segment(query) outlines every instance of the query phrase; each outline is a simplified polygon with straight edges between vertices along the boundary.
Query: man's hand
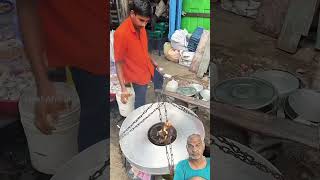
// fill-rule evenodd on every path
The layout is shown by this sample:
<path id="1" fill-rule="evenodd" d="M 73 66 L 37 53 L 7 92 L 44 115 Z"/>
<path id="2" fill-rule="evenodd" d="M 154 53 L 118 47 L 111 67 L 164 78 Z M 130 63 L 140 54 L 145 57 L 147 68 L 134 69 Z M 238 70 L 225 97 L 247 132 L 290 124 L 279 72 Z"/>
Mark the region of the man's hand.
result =
<path id="1" fill-rule="evenodd" d="M 128 99 L 131 95 L 127 90 L 126 88 L 122 90 L 121 93 L 121 101 L 124 105 L 125 104 L 128 102 Z"/>
<path id="2" fill-rule="evenodd" d="M 151 60 L 151 61 L 155 67 L 156 68 L 158 68 L 159 65 L 158 64 L 152 57 L 151 59 L 151 55 L 149 55 Z"/>
<path id="3" fill-rule="evenodd" d="M 35 124 L 38 129 L 43 133 L 48 135 L 52 133 L 52 130 L 55 130 L 54 124 L 57 123 L 58 113 L 66 109 L 67 108 L 67 104 L 63 98 L 57 96 L 53 83 L 48 81 L 40 86 L 39 85 L 38 91 L 38 95 L 40 99 L 37 103 L 36 106 L 36 117 Z"/>

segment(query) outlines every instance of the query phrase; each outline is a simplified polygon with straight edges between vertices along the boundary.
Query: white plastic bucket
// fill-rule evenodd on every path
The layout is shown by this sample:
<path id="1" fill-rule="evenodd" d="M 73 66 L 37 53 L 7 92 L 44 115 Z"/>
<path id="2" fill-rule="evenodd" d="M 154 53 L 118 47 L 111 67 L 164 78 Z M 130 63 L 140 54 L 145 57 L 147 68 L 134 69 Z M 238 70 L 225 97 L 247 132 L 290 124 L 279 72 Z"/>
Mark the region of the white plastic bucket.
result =
<path id="1" fill-rule="evenodd" d="M 70 86 L 65 83 L 55 83 L 56 90 L 57 94 L 64 95 L 62 96 L 72 101 L 72 104 L 70 110 L 65 112 L 61 112 L 58 117 L 58 121 L 55 125 L 56 130 L 53 131 L 51 135 L 44 135 L 34 126 L 35 116 L 34 112 L 35 110 L 35 103 L 37 99 L 35 86 L 24 90 L 19 102 L 19 109 L 21 120 L 27 140 L 30 154 L 31 163 L 34 168 L 39 171 L 46 174 L 55 174 L 58 168 L 78 153 L 78 132 L 80 113 L 80 103 L 76 91 Z"/>
<path id="2" fill-rule="evenodd" d="M 124 105 L 121 101 L 121 92 L 117 92 L 116 94 L 116 98 L 118 105 L 121 116 L 125 117 L 129 116 L 127 115 L 134 110 L 135 97 L 135 93 L 133 87 L 128 87 L 127 90 L 131 95 L 128 99 L 127 103 L 125 104 Z"/>

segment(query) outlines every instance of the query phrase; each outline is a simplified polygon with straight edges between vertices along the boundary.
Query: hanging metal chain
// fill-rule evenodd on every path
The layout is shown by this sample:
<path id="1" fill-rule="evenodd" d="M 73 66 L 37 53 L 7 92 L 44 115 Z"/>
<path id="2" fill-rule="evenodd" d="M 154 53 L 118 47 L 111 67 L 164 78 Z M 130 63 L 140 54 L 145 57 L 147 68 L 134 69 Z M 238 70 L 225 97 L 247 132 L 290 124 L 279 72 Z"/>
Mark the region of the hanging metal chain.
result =
<path id="1" fill-rule="evenodd" d="M 160 107 L 164 104 L 163 103 L 157 108 L 156 108 L 149 114 L 145 117 L 139 122 L 138 122 L 148 111 L 155 103 L 152 104 L 133 122 L 121 133 L 120 138 L 121 139 L 128 135 L 131 132 L 138 127 L 147 119 Z"/>
<path id="2" fill-rule="evenodd" d="M 178 105 L 172 102 L 169 102 L 170 104 L 182 111 L 185 112 L 185 113 L 190 115 L 198 119 L 199 117 L 193 113 L 191 112 L 189 112 L 191 111 L 183 106 L 179 105 Z"/>
<path id="3" fill-rule="evenodd" d="M 257 161 L 256 161 L 254 157 L 250 155 L 246 152 L 241 151 L 240 147 L 239 147 L 233 143 L 227 140 L 225 137 L 217 136 L 216 137 L 211 135 L 211 143 L 216 146 L 225 153 L 228 154 L 229 154 L 242 161 L 249 165 L 256 167 L 259 170 L 265 173 L 270 174 L 277 180 L 284 180 L 284 176 L 275 171 L 269 168 L 265 165 Z M 220 143 L 224 145 L 219 145 Z M 217 139 L 218 141 L 214 140 Z"/>
<path id="4" fill-rule="evenodd" d="M 151 104 L 141 115 L 137 117 L 137 119 L 133 122 L 132 123 L 132 124 L 127 127 L 122 133 L 123 134 L 127 132 L 127 130 L 128 132 L 130 128 L 144 115 L 154 104 Z"/>
<path id="5" fill-rule="evenodd" d="M 108 164 L 109 166 L 110 164 L 110 159 L 106 160 L 108 161 L 105 161 L 104 165 L 99 169 L 92 175 L 89 177 L 89 180 L 95 180 L 99 178 L 101 176 L 102 176 Z"/>
<path id="6" fill-rule="evenodd" d="M 160 107 L 160 103 L 158 101 L 158 105 L 159 115 L 160 122 L 164 122 L 162 120 L 162 116 Z"/>
<path id="7" fill-rule="evenodd" d="M 171 145 L 167 145 L 165 146 L 167 159 L 168 163 L 168 167 L 169 169 L 170 175 L 173 175 L 174 173 L 174 162 L 172 149 L 172 145 L 170 144 Z"/>
<path id="8" fill-rule="evenodd" d="M 171 172 L 170 170 L 172 176 L 174 173 L 174 159 L 173 155 L 172 144 L 170 144 L 169 147 L 171 155 Z"/>
<path id="9" fill-rule="evenodd" d="M 172 143 L 169 143 L 171 144 L 165 146 L 166 150 L 166 154 L 168 162 L 168 166 L 170 173 L 170 175 L 173 175 L 174 171 L 174 160 L 172 148 Z M 165 113 L 166 123 L 168 123 L 169 122 L 167 114 L 166 102 L 164 102 L 164 107 Z M 171 142 L 171 138 L 173 138 L 169 136 L 168 138 L 170 138 L 167 140 Z M 168 150 L 169 147 L 169 152 Z"/>

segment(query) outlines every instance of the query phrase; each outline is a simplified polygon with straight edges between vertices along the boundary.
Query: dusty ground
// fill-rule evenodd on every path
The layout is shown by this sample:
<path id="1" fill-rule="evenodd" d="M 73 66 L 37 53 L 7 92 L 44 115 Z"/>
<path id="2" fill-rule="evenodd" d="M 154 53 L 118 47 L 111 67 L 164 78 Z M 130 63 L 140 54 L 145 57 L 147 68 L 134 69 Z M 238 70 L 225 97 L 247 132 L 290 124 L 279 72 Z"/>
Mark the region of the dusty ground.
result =
<path id="1" fill-rule="evenodd" d="M 296 54 L 289 54 L 276 48 L 276 39 L 271 38 L 262 34 L 253 31 L 251 27 L 253 23 L 253 19 L 243 17 L 224 11 L 216 3 L 212 6 L 214 15 L 213 20 L 213 29 L 211 41 L 213 52 L 214 61 L 218 67 L 219 80 L 223 80 L 229 78 L 243 76 L 247 75 L 257 70 L 266 69 L 280 69 L 289 71 L 295 73 L 303 79 L 307 87 L 313 87 L 312 83 L 316 74 L 318 59 L 314 58 L 317 54 L 312 47 L 312 43 L 304 42 L 299 50 Z M 300 161 L 286 156 L 287 153 L 283 153 L 277 159 L 272 162 L 285 176 L 285 179 L 292 180 L 302 180 L 304 172 L 308 171 L 302 165 Z M 240 129 L 227 125 L 220 121 L 215 119 L 211 124 L 216 134 L 223 134 L 231 138 L 246 144 L 247 139 L 242 129 Z"/>
<path id="2" fill-rule="evenodd" d="M 124 160 L 122 156 L 118 141 L 119 141 L 119 129 L 116 125 L 120 125 L 123 119 L 121 117 L 117 108 L 118 108 L 116 103 L 112 103 L 111 110 L 110 118 L 111 122 L 111 139 L 110 148 L 111 166 L 111 170 L 110 179 L 115 180 L 119 179 L 124 180 L 128 179 L 125 166 L 124 168 Z M 194 74 L 185 67 L 175 63 L 165 60 L 163 56 L 158 56 L 157 54 L 153 54 L 153 56 L 161 68 L 163 68 L 163 73 L 165 73 L 174 76 L 176 75 L 188 77 L 193 77 Z M 198 111 L 198 115 L 203 122 L 205 127 L 206 132 L 210 132 L 210 126 L 209 113 L 206 111 Z M 153 92 L 153 87 L 154 86 L 150 85 L 147 92 L 147 103 L 156 102 L 155 96 Z M 209 142 L 209 139 L 206 140 Z M 209 135 L 206 136 L 209 137 Z"/>
<path id="3" fill-rule="evenodd" d="M 117 126 L 118 122 L 120 124 L 122 122 L 119 122 L 122 119 L 118 111 L 116 103 L 112 103 L 110 109 L 110 118 L 111 122 L 110 137 L 110 177 L 111 180 L 116 179 L 126 180 L 128 179 L 124 165 L 119 146 L 118 140 L 119 140 L 118 136 L 119 132 L 119 130 Z"/>
<path id="4" fill-rule="evenodd" d="M 251 27 L 253 23 L 253 19 L 245 18 L 225 11 L 216 5 L 213 7 L 214 15 L 213 22 L 213 55 L 218 66 L 219 70 L 219 78 L 220 80 L 233 77 L 246 75 L 260 69 L 270 69 L 274 68 L 286 70 L 300 74 L 303 77 L 307 80 L 314 74 L 314 68 L 311 67 L 317 62 L 314 59 L 316 52 L 313 51 L 312 46 L 307 43 L 304 48 L 300 48 L 296 54 L 292 55 L 280 50 L 276 48 L 276 40 L 265 35 L 253 31 Z"/>

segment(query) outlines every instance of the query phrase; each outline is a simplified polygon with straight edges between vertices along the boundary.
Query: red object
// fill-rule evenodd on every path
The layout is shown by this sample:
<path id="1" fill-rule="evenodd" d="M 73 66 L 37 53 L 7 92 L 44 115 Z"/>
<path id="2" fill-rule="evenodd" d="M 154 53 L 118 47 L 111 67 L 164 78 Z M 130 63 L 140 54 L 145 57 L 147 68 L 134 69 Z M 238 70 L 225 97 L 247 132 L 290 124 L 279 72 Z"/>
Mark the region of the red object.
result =
<path id="1" fill-rule="evenodd" d="M 108 27 L 109 21 L 109 14 L 108 9 L 109 3 L 103 0 L 95 0 L 91 1 L 83 0 L 45 0 L 41 1 L 37 1 L 39 4 L 39 15 L 44 33 L 45 47 L 48 58 L 48 63 L 50 67 L 58 67 L 73 66 L 87 71 L 92 73 L 101 75 L 108 74 L 109 70 L 109 50 L 108 45 L 110 36 Z"/>
<path id="2" fill-rule="evenodd" d="M 123 64 L 122 68 L 125 80 L 125 83 L 130 83 L 132 82 L 141 85 L 145 85 L 149 83 L 154 73 L 154 67 L 151 62 L 148 51 L 147 36 L 145 28 L 140 29 L 140 39 L 138 36 L 132 22 L 129 16 L 118 28 L 114 34 L 114 54 L 116 63 L 122 60 Z"/>
<path id="3" fill-rule="evenodd" d="M 110 98 L 110 102 L 112 102 L 116 100 L 116 94 L 112 93 L 110 93 L 109 100 Z"/>
<path id="4" fill-rule="evenodd" d="M 2 100 L 0 100 L 0 115 L 3 116 L 15 116 L 19 115 L 18 102 L 18 101 Z"/>

